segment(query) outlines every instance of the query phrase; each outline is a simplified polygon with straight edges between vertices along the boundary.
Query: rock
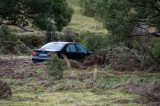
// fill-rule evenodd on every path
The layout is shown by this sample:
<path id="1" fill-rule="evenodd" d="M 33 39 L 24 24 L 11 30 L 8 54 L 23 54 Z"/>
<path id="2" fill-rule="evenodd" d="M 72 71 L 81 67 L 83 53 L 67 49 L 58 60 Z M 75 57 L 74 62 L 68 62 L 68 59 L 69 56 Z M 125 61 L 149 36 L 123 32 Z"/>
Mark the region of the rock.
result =
<path id="1" fill-rule="evenodd" d="M 12 96 L 12 92 L 10 86 L 5 82 L 0 80 L 0 99 L 5 99 L 13 97 Z"/>

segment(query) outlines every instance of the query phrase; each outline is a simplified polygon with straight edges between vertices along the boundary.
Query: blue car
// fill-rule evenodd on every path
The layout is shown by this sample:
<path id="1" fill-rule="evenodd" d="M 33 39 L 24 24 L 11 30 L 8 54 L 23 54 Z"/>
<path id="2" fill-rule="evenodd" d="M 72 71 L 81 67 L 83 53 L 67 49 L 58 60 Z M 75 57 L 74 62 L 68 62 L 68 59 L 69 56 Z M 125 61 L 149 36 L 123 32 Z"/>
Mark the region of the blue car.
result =
<path id="1" fill-rule="evenodd" d="M 67 58 L 75 60 L 79 60 L 85 58 L 87 56 L 88 56 L 92 54 L 92 52 L 90 51 L 85 47 L 78 43 L 72 42 L 52 42 L 45 44 L 45 45 L 38 49 L 33 50 L 32 53 L 32 61 L 35 62 L 41 62 L 49 60 L 51 56 L 49 55 L 52 53 L 56 53 L 58 57 L 62 58 L 62 54 L 66 55 L 67 57 Z"/>

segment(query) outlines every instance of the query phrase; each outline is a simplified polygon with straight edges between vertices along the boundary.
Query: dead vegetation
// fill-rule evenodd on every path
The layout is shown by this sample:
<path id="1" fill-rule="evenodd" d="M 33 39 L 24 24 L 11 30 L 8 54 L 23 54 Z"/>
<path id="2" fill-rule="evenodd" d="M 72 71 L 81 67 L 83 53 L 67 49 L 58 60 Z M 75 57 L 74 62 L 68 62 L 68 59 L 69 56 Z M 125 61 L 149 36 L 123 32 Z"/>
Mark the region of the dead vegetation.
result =
<path id="1" fill-rule="evenodd" d="M 32 63 L 31 59 L 30 58 L 30 57 L 25 58 L 27 59 L 18 59 L 17 57 L 17 59 L 10 57 L 6 59 L 2 58 L 0 58 L 0 77 L 3 78 L 7 78 L 5 77 L 9 78 L 18 79 L 23 79 L 33 77 L 37 77 L 37 71 L 36 73 L 37 69 L 39 69 L 46 70 L 45 63 L 41 63 L 37 64 Z"/>
<path id="2" fill-rule="evenodd" d="M 30 57 L 23 58 L 12 57 L 8 58 L 0 58 L 0 77 L 10 85 L 13 91 L 13 99 L 16 101 L 28 102 L 31 99 L 25 99 L 30 97 L 26 97 L 19 96 L 20 94 L 25 92 L 26 94 L 29 92 L 38 93 L 42 93 L 46 92 L 53 93 L 58 92 L 63 93 L 61 92 L 79 91 L 79 90 L 85 94 L 85 93 L 84 89 L 91 90 L 97 95 L 101 95 L 106 90 L 114 90 L 120 92 L 122 92 L 126 91 L 125 93 L 129 95 L 131 94 L 140 95 L 134 101 L 134 97 L 131 98 L 133 99 L 123 98 L 119 98 L 120 96 L 119 97 L 118 95 L 118 99 L 114 98 L 108 99 L 107 100 L 114 102 L 112 103 L 121 104 L 130 104 L 134 103 L 143 104 L 149 104 L 153 103 L 157 104 L 159 100 L 159 85 L 148 85 L 148 81 L 146 84 L 144 83 L 136 85 L 135 80 L 138 79 L 141 81 L 146 80 L 153 81 L 154 83 L 154 80 L 159 78 L 158 73 L 157 75 L 153 75 L 153 79 L 152 76 L 148 76 L 144 78 L 140 76 L 135 72 L 125 72 L 127 71 L 122 72 L 118 71 L 118 72 L 114 71 L 104 70 L 105 71 L 100 70 L 101 68 L 100 66 L 96 67 L 96 66 L 83 69 L 74 67 L 64 71 L 63 75 L 64 75 L 63 79 L 62 79 L 58 81 L 53 80 L 49 75 L 46 67 L 47 63 L 46 62 L 35 64 L 32 63 Z M 101 90 L 101 92 L 97 93 L 98 91 L 96 90 Z M 32 99 L 35 100 L 42 100 L 40 99 Z M 136 78 L 132 77 L 134 76 L 138 76 Z M 125 88 L 122 91 L 121 90 L 121 88 Z M 112 95 L 113 94 L 108 94 L 108 96 Z M 143 73 L 139 74 L 143 76 Z M 30 98 L 35 98 L 37 97 L 32 97 Z M 71 61 L 71 65 L 72 67 L 72 63 Z M 133 83 L 129 83 L 132 82 L 133 80 Z"/>
<path id="3" fill-rule="evenodd" d="M 139 95 L 138 99 L 137 97 L 136 100 L 136 101 L 141 103 L 146 104 L 150 106 L 152 104 L 153 106 L 157 106 L 160 105 L 160 84 L 158 83 L 153 82 L 155 83 L 145 84 L 134 84 L 132 83 L 125 85 L 124 90 L 131 93 L 135 93 Z M 156 104 L 158 105 L 153 105 Z"/>

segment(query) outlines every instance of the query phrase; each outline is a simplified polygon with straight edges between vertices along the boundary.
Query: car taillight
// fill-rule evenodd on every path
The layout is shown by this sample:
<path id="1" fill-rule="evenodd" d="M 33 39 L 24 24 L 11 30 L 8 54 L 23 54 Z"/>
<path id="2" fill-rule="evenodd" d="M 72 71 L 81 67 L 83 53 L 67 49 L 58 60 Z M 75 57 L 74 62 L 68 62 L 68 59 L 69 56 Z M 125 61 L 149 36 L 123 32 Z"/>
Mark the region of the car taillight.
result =
<path id="1" fill-rule="evenodd" d="M 34 51 L 32 51 L 32 56 L 36 56 L 36 52 Z"/>

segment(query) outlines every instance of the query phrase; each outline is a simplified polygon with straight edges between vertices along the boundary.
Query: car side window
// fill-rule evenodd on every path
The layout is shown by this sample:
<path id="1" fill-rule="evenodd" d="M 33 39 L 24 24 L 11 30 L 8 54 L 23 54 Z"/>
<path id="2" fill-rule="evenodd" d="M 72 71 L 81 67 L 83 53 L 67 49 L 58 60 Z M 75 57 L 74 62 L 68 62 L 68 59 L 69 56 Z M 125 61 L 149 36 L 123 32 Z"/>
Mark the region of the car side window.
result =
<path id="1" fill-rule="evenodd" d="M 76 44 L 76 46 L 79 54 L 80 53 L 87 53 L 87 50 L 82 46 L 78 44 Z"/>
<path id="2" fill-rule="evenodd" d="M 70 53 L 74 53 L 77 52 L 76 48 L 74 44 L 69 44 L 66 48 L 66 52 Z"/>

